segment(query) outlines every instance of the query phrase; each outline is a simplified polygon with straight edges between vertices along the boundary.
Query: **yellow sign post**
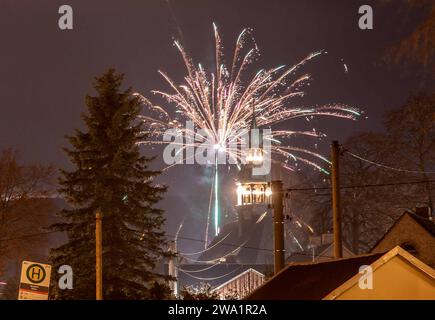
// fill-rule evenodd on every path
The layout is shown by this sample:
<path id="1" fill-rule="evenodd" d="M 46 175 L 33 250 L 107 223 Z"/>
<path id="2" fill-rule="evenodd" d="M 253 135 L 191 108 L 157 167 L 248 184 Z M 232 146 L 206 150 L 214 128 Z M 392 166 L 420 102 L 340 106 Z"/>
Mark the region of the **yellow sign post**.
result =
<path id="1" fill-rule="evenodd" d="M 22 266 L 20 283 L 19 290 L 18 300 L 48 300 L 49 289 L 51 272 L 51 267 L 50 265 L 27 261 L 23 261 Z"/>

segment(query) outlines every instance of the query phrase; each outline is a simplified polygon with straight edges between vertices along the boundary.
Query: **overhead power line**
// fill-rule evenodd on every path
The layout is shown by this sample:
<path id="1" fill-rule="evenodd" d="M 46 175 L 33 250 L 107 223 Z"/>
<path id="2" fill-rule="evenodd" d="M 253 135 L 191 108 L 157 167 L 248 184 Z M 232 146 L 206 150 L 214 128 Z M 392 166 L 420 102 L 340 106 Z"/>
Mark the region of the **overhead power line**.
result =
<path id="1" fill-rule="evenodd" d="M 383 183 L 375 184 L 365 184 L 357 185 L 341 186 L 340 189 L 350 189 L 360 188 L 381 187 L 391 186 L 404 185 L 411 185 L 416 184 L 431 183 L 435 183 L 435 180 L 420 180 L 422 181 L 402 182 Z M 286 192 L 299 191 L 310 191 L 325 190 L 329 190 L 332 188 L 329 186 L 324 186 L 326 187 L 322 187 L 300 188 L 289 188 L 285 189 Z"/>
<path id="2" fill-rule="evenodd" d="M 14 237 L 0 239 L 0 242 L 4 241 L 8 241 L 17 240 L 28 238 L 40 236 L 56 233 L 62 232 L 64 231 L 60 231 L 56 230 L 57 231 L 52 231 L 36 233 Z M 238 244 L 226 243 L 221 243 L 222 246 L 249 249 L 261 251 L 266 251 L 271 252 L 275 251 L 272 249 L 262 248 L 243 245 Z M 184 237 L 178 236 L 178 239 L 182 239 L 184 240 L 204 243 L 206 241 L 204 240 L 187 237 Z M 309 256 L 311 256 L 311 254 L 307 254 L 300 252 L 292 252 L 295 254 L 301 254 Z M 166 235 L 167 239 L 168 238 L 174 239 L 176 235 Z M 217 258 L 212 260 L 211 261 L 219 260 Z M 202 261 L 198 261 L 196 262 L 200 262 Z"/>
<path id="3" fill-rule="evenodd" d="M 360 160 L 377 166 L 385 169 L 395 171 L 408 173 L 419 174 L 435 174 L 435 171 L 424 171 L 410 170 L 399 168 L 394 167 L 379 163 L 366 159 L 347 150 L 344 150 L 344 153 L 346 153 L 355 158 Z"/>
<path id="4" fill-rule="evenodd" d="M 273 249 L 269 249 L 263 248 L 253 247 L 242 245 L 233 244 L 229 243 L 222 243 L 221 246 L 238 247 L 248 249 L 258 250 L 265 251 L 269 251 L 273 252 L 274 251 Z M 191 241 L 204 243 L 206 241 L 204 240 L 197 239 L 186 237 L 177 237 L 180 239 Z M 168 237 L 172 237 L 174 236 L 168 235 L 166 236 Z M 216 259 L 212 259 L 211 261 L 218 260 Z"/>
<path id="5" fill-rule="evenodd" d="M 53 231 L 43 232 L 37 233 L 24 235 L 13 237 L 0 239 L 0 242 L 5 241 L 19 240 L 33 237 L 45 235 L 51 234 L 59 232 L 63 232 L 61 231 L 55 230 L 57 231 Z"/>
<path id="6" fill-rule="evenodd" d="M 0 242 L 5 241 L 18 240 L 33 237 L 46 235 L 61 232 L 63 231 L 51 231 L 49 232 L 44 232 L 32 234 L 25 235 L 17 237 L 0 239 Z M 229 243 L 224 243 L 220 244 L 223 246 L 231 247 L 248 249 L 260 251 L 274 252 L 273 249 L 262 248 L 235 244 Z M 187 237 L 181 237 L 177 237 L 180 239 L 204 243 L 205 240 L 196 239 Z M 295 255 L 312 256 L 312 253 L 307 253 L 300 251 L 295 251 L 290 253 Z M 204 262 L 209 262 L 207 261 L 199 261 L 185 257 L 188 260 L 199 263 Z M 175 238 L 175 235 L 165 235 L 169 238 Z M 210 260 L 209 261 L 216 261 L 222 258 L 222 257 Z M 214 266 L 218 264 L 222 264 L 222 262 L 217 262 Z M 322 256 L 325 257 L 331 257 L 329 256 Z M 194 272 L 192 271 L 186 271 L 187 272 Z M 229 252 L 230 255 L 233 252 Z M 185 254 L 181 254 L 182 256 Z"/>
<path id="7" fill-rule="evenodd" d="M 204 248 L 206 249 L 197 252 L 189 253 L 184 253 L 178 252 L 178 254 L 187 256 L 191 256 L 203 253 L 210 250 L 218 245 L 222 242 L 230 235 L 231 231 L 226 235 L 227 236 L 222 237 L 222 239 L 217 242 L 210 247 Z M 206 243 L 207 241 L 207 239 L 202 242 Z M 176 234 L 175 238 L 179 237 Z"/>
<path id="8" fill-rule="evenodd" d="M 0 239 L 0 242 L 5 241 L 20 240 L 22 239 L 34 237 L 46 235 L 60 232 L 64 231 L 60 231 L 56 230 L 57 231 L 52 231 L 36 233 L 13 237 L 5 238 Z M 235 245 L 237 244 L 222 243 L 223 246 L 238 247 L 249 249 L 261 250 L 268 251 L 273 251 L 272 249 L 258 248 L 254 247 Z M 198 239 L 178 236 L 178 240 L 179 239 L 204 243 L 206 241 L 204 240 Z M 175 238 L 175 235 L 166 235 L 166 237 L 173 239 Z"/>
<path id="9" fill-rule="evenodd" d="M 242 265 L 239 266 L 239 267 L 223 275 L 222 275 L 215 277 L 210 277 L 206 278 L 202 277 L 198 277 L 190 274 L 189 273 L 184 271 L 179 268 L 178 267 L 179 271 L 180 271 L 188 276 L 198 280 L 207 281 L 211 281 L 226 277 L 233 273 L 234 273 L 242 268 Z"/>

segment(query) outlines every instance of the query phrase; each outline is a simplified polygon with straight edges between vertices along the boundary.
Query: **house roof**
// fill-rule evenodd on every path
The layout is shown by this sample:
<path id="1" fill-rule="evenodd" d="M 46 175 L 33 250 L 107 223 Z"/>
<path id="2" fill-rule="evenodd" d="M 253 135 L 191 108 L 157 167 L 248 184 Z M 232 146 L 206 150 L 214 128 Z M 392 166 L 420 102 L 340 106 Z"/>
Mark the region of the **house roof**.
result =
<path id="1" fill-rule="evenodd" d="M 322 257 L 335 258 L 332 256 L 327 256 L 326 254 L 328 250 L 332 251 L 333 253 L 334 247 L 334 243 L 330 243 L 325 249 L 319 253 L 318 257 Z M 354 253 L 350 250 L 343 244 L 342 247 L 343 254 L 346 253 L 350 256 L 354 256 Z"/>
<path id="2" fill-rule="evenodd" d="M 295 251 L 290 254 L 286 259 L 286 262 L 307 262 L 312 261 L 313 254 L 313 250 L 314 248 L 314 257 L 316 258 L 322 253 L 326 251 L 327 249 L 331 244 L 325 244 L 323 245 L 317 246 L 313 248 L 311 249 L 307 249 L 303 251 Z"/>
<path id="3" fill-rule="evenodd" d="M 202 283 L 208 283 L 213 287 L 217 287 L 231 280 L 235 277 L 248 270 L 254 270 L 262 274 L 266 273 L 269 270 L 273 270 L 273 266 L 269 265 L 250 264 L 224 263 L 219 263 L 217 264 L 183 264 L 179 266 L 178 281 L 179 287 L 193 287 L 198 286 Z"/>
<path id="4" fill-rule="evenodd" d="M 198 262 L 214 262 L 225 256 L 225 262 L 231 263 L 250 264 L 260 264 L 266 262 L 264 256 L 268 255 L 272 256 L 273 252 L 272 242 L 268 241 L 263 241 L 265 237 L 271 236 L 272 228 L 271 215 L 269 214 L 263 219 L 257 219 L 257 217 L 244 221 L 245 225 L 243 234 L 238 231 L 239 223 L 235 221 L 224 225 L 218 236 L 214 238 L 207 249 L 198 257 Z M 262 245 L 267 242 L 268 246 Z"/>
<path id="5" fill-rule="evenodd" d="M 404 259 L 413 266 L 433 279 L 435 279 L 435 270 L 431 268 L 399 246 L 397 246 L 391 250 L 378 259 L 370 265 L 373 271 L 374 272 L 393 258 L 399 256 Z M 351 278 L 342 284 L 327 295 L 323 299 L 327 300 L 331 300 L 336 298 L 359 282 L 361 275 L 357 273 Z"/>
<path id="6" fill-rule="evenodd" d="M 309 262 L 313 260 L 313 249 L 308 249 L 303 251 L 296 251 L 291 253 L 291 255 L 286 258 L 286 262 L 292 263 L 301 262 Z M 334 244 L 330 243 L 331 244 L 326 244 L 314 247 L 314 258 L 315 260 L 321 257 L 333 259 L 335 257 L 332 255 L 327 255 L 328 250 L 332 248 Z M 351 250 L 347 249 L 347 247 L 343 245 L 343 253 L 347 253 L 348 256 L 352 256 L 355 254 Z"/>
<path id="7" fill-rule="evenodd" d="M 371 251 L 377 247 L 390 232 L 405 216 L 409 216 L 412 219 L 429 233 L 433 236 L 435 237 L 435 224 L 429 220 L 422 217 L 414 213 L 408 212 L 404 212 L 393 224 L 384 234 L 372 247 L 370 251 Z"/>
<path id="8" fill-rule="evenodd" d="M 216 287 L 214 290 L 218 290 L 226 285 L 248 273 L 250 273 L 249 272 L 258 274 L 260 276 L 264 277 L 266 276 L 262 273 L 252 268 L 250 268 L 238 274 L 232 278 Z"/>
<path id="9" fill-rule="evenodd" d="M 381 257 L 383 253 L 373 254 L 335 260 L 313 263 L 306 263 L 290 264 L 276 275 L 249 295 L 246 299 L 251 300 L 319 300 L 325 297 L 325 296 L 358 273 L 361 265 L 369 265 Z"/>

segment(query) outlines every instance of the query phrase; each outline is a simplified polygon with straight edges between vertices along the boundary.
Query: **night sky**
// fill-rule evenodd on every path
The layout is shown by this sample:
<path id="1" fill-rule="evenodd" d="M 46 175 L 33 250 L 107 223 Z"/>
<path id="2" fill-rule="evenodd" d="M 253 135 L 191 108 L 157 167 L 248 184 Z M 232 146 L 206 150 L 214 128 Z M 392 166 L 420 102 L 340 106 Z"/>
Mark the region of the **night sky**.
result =
<path id="1" fill-rule="evenodd" d="M 314 79 L 304 103 L 342 102 L 363 109 L 366 115 L 358 122 L 337 119 L 320 121 L 315 125 L 332 139 L 342 140 L 359 131 L 382 130 L 382 113 L 403 104 L 410 92 L 422 89 L 418 74 L 412 70 L 403 71 L 401 66 L 385 66 L 380 57 L 384 48 L 411 30 L 415 22 L 411 16 L 405 22 L 398 7 L 378 5 L 379 1 L 274 0 L 270 1 L 234 0 L 229 1 L 185 0 L 108 1 L 0 0 L 0 105 L 0 148 L 11 146 L 19 150 L 24 161 L 56 164 L 59 168 L 71 165 L 60 147 L 66 146 L 64 136 L 83 126 L 79 115 L 85 110 L 84 95 L 93 94 L 92 85 L 93 78 L 112 66 L 125 75 L 125 83 L 152 100 L 157 101 L 149 90 L 168 88 L 157 72 L 160 68 L 177 80 L 181 80 L 185 70 L 178 52 L 171 43 L 174 38 L 181 40 L 197 62 L 201 61 L 206 68 L 212 67 L 214 62 L 213 21 L 219 26 L 227 52 L 231 53 L 235 39 L 244 27 L 251 27 L 262 56 L 255 66 L 261 68 L 295 63 L 313 51 L 320 49 L 328 50 L 328 54 L 304 67 L 303 71 L 312 73 Z M 205 168 L 173 168 L 160 180 L 171 186 L 163 206 L 167 210 L 168 232 L 173 234 L 180 220 L 185 216 L 193 222 L 183 232 L 184 236 L 200 237 L 198 229 L 208 204 L 208 188 Z M 72 5 L 74 12 L 74 30 L 62 31 L 58 28 L 58 7 L 63 4 Z M 358 7 L 363 4 L 372 4 L 374 11 L 374 30 L 359 30 L 358 25 Z M 151 155 L 154 151 L 148 148 L 143 151 Z M 345 73 L 343 63 L 349 67 L 349 73 Z"/>

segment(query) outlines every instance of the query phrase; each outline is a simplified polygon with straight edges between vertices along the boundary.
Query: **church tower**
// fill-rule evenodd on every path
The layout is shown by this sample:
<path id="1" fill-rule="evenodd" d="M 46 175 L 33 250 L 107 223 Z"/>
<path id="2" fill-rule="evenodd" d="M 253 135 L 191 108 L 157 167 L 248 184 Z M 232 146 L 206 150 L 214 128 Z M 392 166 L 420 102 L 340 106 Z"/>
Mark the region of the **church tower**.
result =
<path id="1" fill-rule="evenodd" d="M 268 203 L 268 199 L 271 194 L 269 185 L 267 181 L 269 177 L 262 175 L 254 175 L 252 170 L 256 167 L 261 167 L 263 163 L 264 152 L 263 149 L 263 136 L 258 126 L 255 111 L 255 105 L 253 101 L 252 106 L 252 115 L 251 126 L 249 132 L 249 142 L 246 157 L 246 163 L 242 165 L 238 175 L 237 188 L 237 202 L 238 228 L 239 236 L 242 236 L 244 232 L 249 232 L 248 228 L 252 227 L 252 224 L 256 222 L 267 209 Z"/>

